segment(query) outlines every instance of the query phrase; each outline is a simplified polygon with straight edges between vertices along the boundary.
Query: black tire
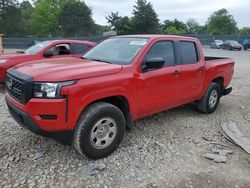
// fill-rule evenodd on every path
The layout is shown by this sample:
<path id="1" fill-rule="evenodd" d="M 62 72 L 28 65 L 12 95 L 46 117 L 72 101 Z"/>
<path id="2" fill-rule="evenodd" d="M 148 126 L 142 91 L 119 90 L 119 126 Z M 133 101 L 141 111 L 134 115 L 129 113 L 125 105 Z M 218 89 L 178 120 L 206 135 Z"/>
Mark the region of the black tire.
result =
<path id="1" fill-rule="evenodd" d="M 123 137 L 125 130 L 126 125 L 126 121 L 124 116 L 120 109 L 113 105 L 105 102 L 96 102 L 98 103 L 91 104 L 80 116 L 75 130 L 73 142 L 74 147 L 81 155 L 85 155 L 90 158 L 97 159 L 105 157 L 111 154 L 119 145 Z M 116 133 L 112 133 L 114 137 L 111 143 L 104 148 L 95 148 L 97 147 L 91 137 L 96 128 L 96 133 L 97 135 L 99 130 L 96 125 L 98 124 L 102 124 L 105 118 L 109 118 L 113 120 L 116 127 Z M 110 136 L 108 131 L 106 135 Z M 100 140 L 103 138 L 97 138 Z M 101 141 L 101 145 L 102 143 L 104 141 Z"/>
<path id="2" fill-rule="evenodd" d="M 200 112 L 208 114 L 213 113 L 217 108 L 220 100 L 221 94 L 221 88 L 222 88 L 218 83 L 212 82 L 209 86 L 205 94 L 202 99 L 198 102 L 197 107 Z M 214 105 L 210 105 L 210 96 L 215 93 L 216 91 L 217 97 L 216 101 L 214 98 L 214 101 L 216 102 L 211 103 Z"/>

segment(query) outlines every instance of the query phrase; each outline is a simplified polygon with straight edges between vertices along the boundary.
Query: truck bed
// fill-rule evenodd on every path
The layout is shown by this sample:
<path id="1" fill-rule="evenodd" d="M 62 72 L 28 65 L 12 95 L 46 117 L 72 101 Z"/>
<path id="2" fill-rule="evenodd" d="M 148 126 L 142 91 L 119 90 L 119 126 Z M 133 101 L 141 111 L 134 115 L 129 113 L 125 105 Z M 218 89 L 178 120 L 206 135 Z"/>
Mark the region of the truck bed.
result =
<path id="1" fill-rule="evenodd" d="M 205 56 L 205 61 L 207 62 L 215 60 L 224 60 L 229 59 L 231 58 L 223 57 L 217 57 L 209 56 Z"/>

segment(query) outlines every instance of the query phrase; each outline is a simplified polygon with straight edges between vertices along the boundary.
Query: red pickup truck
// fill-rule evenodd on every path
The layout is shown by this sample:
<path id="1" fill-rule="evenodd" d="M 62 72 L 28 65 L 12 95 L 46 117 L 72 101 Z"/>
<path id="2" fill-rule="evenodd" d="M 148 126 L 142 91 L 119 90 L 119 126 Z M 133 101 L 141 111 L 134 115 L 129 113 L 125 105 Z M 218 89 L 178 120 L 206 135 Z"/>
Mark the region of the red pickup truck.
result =
<path id="1" fill-rule="evenodd" d="M 131 126 L 134 120 L 189 103 L 196 103 L 199 110 L 204 113 L 211 113 L 215 111 L 219 103 L 221 96 L 229 94 L 232 89 L 229 85 L 234 71 L 234 60 L 225 58 L 204 57 L 201 44 L 197 39 L 193 38 L 162 35 L 134 35 L 130 36 L 120 36 L 107 39 L 86 53 L 81 59 L 73 58 L 56 59 L 39 63 L 30 63 L 16 66 L 8 70 L 6 86 L 6 101 L 11 115 L 20 125 L 35 133 L 69 131 L 73 132 L 72 143 L 78 152 L 94 159 L 105 157 L 114 151 L 122 140 L 126 126 Z"/>
<path id="2" fill-rule="evenodd" d="M 14 54 L 0 55 L 0 83 L 4 83 L 6 79 L 6 72 L 9 68 L 22 63 L 33 60 L 39 60 L 51 58 L 72 57 L 81 57 L 85 52 L 97 44 L 92 42 L 87 41 L 73 40 L 52 40 L 54 41 L 50 41 L 38 42 L 38 43 L 23 51 L 18 51 L 18 53 Z"/>

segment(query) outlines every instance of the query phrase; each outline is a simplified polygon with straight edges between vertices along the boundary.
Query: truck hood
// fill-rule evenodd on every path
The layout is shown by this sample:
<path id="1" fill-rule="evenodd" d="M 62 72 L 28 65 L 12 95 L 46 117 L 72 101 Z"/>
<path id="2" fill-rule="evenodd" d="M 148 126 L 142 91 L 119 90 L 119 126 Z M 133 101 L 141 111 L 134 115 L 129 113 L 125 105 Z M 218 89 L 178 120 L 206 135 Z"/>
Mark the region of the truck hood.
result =
<path id="1" fill-rule="evenodd" d="M 27 54 L 19 54 L 15 53 L 17 54 L 12 54 L 0 55 L 0 60 L 4 60 L 4 59 L 8 60 L 18 58 L 26 58 L 26 57 L 31 55 Z"/>
<path id="2" fill-rule="evenodd" d="M 117 73 L 121 71 L 122 67 L 121 65 L 115 65 L 102 62 L 93 61 L 80 59 L 81 58 L 56 58 L 58 59 L 40 60 L 34 61 L 13 67 L 12 69 L 32 77 L 34 81 L 38 81 L 57 82 L 64 81 L 81 79 L 86 78 L 102 76 Z"/>

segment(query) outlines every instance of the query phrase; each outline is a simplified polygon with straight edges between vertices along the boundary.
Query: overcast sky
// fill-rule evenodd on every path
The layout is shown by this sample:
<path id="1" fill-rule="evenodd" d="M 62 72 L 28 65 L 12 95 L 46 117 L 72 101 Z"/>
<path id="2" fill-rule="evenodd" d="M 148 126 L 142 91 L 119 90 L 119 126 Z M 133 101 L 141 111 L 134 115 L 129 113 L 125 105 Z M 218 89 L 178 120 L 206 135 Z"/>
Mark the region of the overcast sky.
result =
<path id="1" fill-rule="evenodd" d="M 150 0 L 153 6 L 161 21 L 168 19 L 172 19 L 176 18 L 185 22 L 186 22 L 188 18 L 194 18 L 201 24 L 205 24 L 209 16 L 215 11 L 222 8 L 225 8 L 229 10 L 230 14 L 232 14 L 237 22 L 239 28 L 246 27 L 250 27 L 250 0 Z M 106 25 L 107 23 L 105 17 L 111 13 L 109 12 L 114 12 L 118 11 L 121 16 L 131 16 L 135 0 L 85 0 L 85 3 L 92 8 L 93 12 L 93 17 L 97 24 Z"/>

